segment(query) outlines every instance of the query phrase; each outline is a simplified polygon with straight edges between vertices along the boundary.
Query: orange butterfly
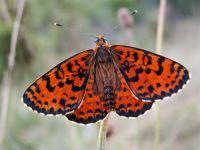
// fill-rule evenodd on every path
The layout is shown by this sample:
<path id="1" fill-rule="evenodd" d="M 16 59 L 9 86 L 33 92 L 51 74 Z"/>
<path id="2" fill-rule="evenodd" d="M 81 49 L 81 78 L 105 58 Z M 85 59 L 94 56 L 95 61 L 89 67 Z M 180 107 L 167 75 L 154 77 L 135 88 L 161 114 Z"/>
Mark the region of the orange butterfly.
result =
<path id="1" fill-rule="evenodd" d="M 151 108 L 152 104 L 157 100 L 163 99 L 176 93 L 186 84 L 190 77 L 187 69 L 180 64 L 170 59 L 150 52 L 142 49 L 121 45 L 109 45 L 103 36 L 97 36 L 96 47 L 82 52 L 60 63 L 34 82 L 25 92 L 23 96 L 23 102 L 35 111 L 42 114 L 49 115 L 65 115 L 70 120 L 75 122 L 84 124 L 93 123 L 103 119 L 109 112 L 114 111 L 121 116 L 132 117 L 136 117 L 142 114 Z"/>

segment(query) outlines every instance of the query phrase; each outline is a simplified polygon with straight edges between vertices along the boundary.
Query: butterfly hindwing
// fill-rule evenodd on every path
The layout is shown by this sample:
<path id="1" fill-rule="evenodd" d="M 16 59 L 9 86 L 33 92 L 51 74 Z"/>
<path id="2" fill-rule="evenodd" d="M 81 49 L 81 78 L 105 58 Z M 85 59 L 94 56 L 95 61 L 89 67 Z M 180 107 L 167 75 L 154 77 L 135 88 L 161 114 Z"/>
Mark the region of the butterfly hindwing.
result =
<path id="1" fill-rule="evenodd" d="M 93 50 L 87 50 L 80 53 L 62 62 L 53 68 L 48 72 L 34 82 L 25 92 L 23 96 L 23 101 L 27 106 L 31 108 L 35 111 L 39 113 L 45 114 L 51 114 L 55 115 L 60 114 L 65 114 L 74 110 L 80 105 L 88 81 L 89 75 L 89 71 L 90 61 L 93 55 Z"/>
<path id="2" fill-rule="evenodd" d="M 120 45 L 111 45 L 111 51 L 114 58 L 117 62 L 117 64 L 127 83 L 130 88 L 134 94 L 138 99 L 154 101 L 155 100 L 162 99 L 173 94 L 178 92 L 189 79 L 189 72 L 185 67 L 178 63 L 168 58 L 152 53 L 148 51 L 132 47 Z"/>
<path id="3" fill-rule="evenodd" d="M 118 75 L 121 85 L 120 91 L 117 91 L 116 95 L 116 99 L 115 110 L 118 115 L 128 117 L 138 117 L 140 115 L 144 114 L 147 110 L 151 109 L 153 102 L 145 102 L 141 100 L 136 99 L 136 97 L 132 94 L 130 89 L 121 73 L 121 72 L 118 71 Z"/>
<path id="4" fill-rule="evenodd" d="M 106 117 L 106 116 L 110 110 L 106 108 L 106 107 L 103 101 L 100 100 L 100 96 L 95 94 L 93 86 L 94 86 L 94 78 L 93 74 L 91 74 L 89 79 L 88 82 L 83 100 L 79 108 L 72 113 L 67 114 L 66 117 L 71 121 L 73 121 L 77 123 L 85 124 L 94 123 L 100 120 L 101 120 Z"/>

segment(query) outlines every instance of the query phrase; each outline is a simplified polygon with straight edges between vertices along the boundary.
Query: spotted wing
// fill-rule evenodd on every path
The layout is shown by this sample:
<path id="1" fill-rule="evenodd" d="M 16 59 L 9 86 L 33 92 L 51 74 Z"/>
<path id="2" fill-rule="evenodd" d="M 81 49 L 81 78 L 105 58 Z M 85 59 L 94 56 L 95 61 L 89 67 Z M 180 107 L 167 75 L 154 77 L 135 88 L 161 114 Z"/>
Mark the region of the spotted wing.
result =
<path id="1" fill-rule="evenodd" d="M 31 108 L 32 110 L 46 115 L 49 114 L 57 115 L 58 114 L 65 114 L 74 110 L 79 106 L 81 102 L 84 95 L 85 88 L 86 88 L 89 76 L 89 72 L 88 72 L 90 64 L 91 59 L 93 55 L 93 50 L 87 50 L 80 53 L 62 62 L 53 68 L 48 72 L 34 82 L 25 92 L 23 96 L 23 100 L 24 104 Z"/>
<path id="2" fill-rule="evenodd" d="M 178 92 L 189 79 L 189 72 L 185 67 L 178 63 L 168 58 L 152 53 L 148 51 L 132 47 L 117 45 L 111 46 L 111 51 L 112 55 L 116 61 L 119 68 L 130 88 L 134 94 L 138 99 L 154 101 L 155 100 L 162 99 L 173 94 Z"/>
<path id="3" fill-rule="evenodd" d="M 83 100 L 79 108 L 72 113 L 67 114 L 66 117 L 71 121 L 73 121 L 77 123 L 84 124 L 94 123 L 100 120 L 104 119 L 110 110 L 107 109 L 106 106 L 103 101 L 100 100 L 100 96 L 95 94 L 94 87 L 93 89 L 94 83 L 94 77 L 92 73 L 90 76 Z"/>
<path id="4" fill-rule="evenodd" d="M 128 117 L 138 117 L 140 115 L 144 114 L 147 110 L 151 109 L 153 102 L 145 102 L 141 100 L 136 99 L 136 97 L 134 96 L 121 73 L 118 70 L 118 76 L 120 80 L 121 86 L 120 90 L 117 92 L 116 93 L 116 99 L 115 110 L 118 115 Z"/>

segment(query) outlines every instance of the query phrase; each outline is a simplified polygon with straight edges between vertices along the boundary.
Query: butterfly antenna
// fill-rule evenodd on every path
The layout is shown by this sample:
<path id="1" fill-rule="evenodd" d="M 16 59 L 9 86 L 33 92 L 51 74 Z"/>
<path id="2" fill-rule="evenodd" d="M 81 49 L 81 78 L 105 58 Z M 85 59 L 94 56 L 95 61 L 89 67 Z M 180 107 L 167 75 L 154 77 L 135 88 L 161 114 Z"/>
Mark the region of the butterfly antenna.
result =
<path id="1" fill-rule="evenodd" d="M 70 31 L 76 32 L 83 35 L 88 36 L 92 38 L 96 38 L 96 36 L 89 34 L 78 31 L 69 27 L 65 26 L 62 24 L 55 22 L 54 25 L 58 27 L 64 27 L 68 29 L 66 30 L 72 30 Z"/>
<path id="2" fill-rule="evenodd" d="M 104 36 L 106 36 L 110 34 L 117 29 L 120 25 L 120 23 L 116 25 L 111 29 L 111 30 L 104 34 Z M 136 10 L 132 11 L 131 14 L 132 16 L 136 14 L 138 11 Z"/>
<path id="3" fill-rule="evenodd" d="M 59 27 L 63 27 L 63 25 L 55 22 L 54 25 Z"/>

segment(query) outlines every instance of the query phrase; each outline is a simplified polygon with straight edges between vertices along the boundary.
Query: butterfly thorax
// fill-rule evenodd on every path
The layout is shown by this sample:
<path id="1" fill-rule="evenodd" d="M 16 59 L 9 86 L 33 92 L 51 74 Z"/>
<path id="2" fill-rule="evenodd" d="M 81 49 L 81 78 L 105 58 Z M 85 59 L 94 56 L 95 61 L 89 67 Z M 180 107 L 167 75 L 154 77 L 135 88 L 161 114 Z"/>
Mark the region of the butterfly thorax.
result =
<path id="1" fill-rule="evenodd" d="M 109 107 L 110 109 L 114 108 L 116 95 L 116 90 L 119 89 L 120 83 L 117 74 L 117 70 L 111 57 L 110 52 L 110 47 L 109 47 L 105 45 L 101 45 L 97 47 L 96 48 L 96 54 L 94 58 L 95 59 L 94 68 L 94 87 L 95 94 L 100 96 L 101 100 L 105 102 L 106 107 Z"/>
<path id="2" fill-rule="evenodd" d="M 100 35 L 95 38 L 97 38 L 95 42 L 96 43 L 96 47 L 102 46 L 109 47 L 107 42 L 105 38 L 103 37 L 105 36 Z"/>

